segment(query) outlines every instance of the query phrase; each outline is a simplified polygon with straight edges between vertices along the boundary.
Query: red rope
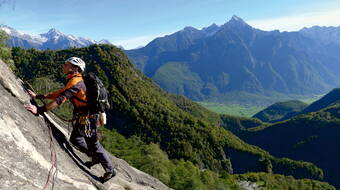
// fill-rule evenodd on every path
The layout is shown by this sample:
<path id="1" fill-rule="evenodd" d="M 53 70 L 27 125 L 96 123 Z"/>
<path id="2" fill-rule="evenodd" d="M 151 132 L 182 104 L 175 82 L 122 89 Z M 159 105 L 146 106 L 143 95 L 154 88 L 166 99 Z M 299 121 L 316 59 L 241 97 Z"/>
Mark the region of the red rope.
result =
<path id="1" fill-rule="evenodd" d="M 45 184 L 42 190 L 47 190 L 47 189 L 49 186 L 50 183 L 52 187 L 52 190 L 54 189 L 55 179 L 56 181 L 58 171 L 57 162 L 57 158 L 54 143 L 52 133 L 52 129 L 50 125 L 51 124 L 48 124 L 50 141 L 49 145 L 50 151 L 51 149 L 50 158 L 51 167 L 49 170 L 47 179 Z M 33 91 L 34 93 L 34 90 L 32 86 L 27 82 L 26 83 L 26 87 Z M 46 103 L 42 100 L 41 100 L 44 105 L 46 105 Z"/>
<path id="2" fill-rule="evenodd" d="M 57 167 L 57 161 L 56 152 L 54 146 L 54 144 L 52 136 L 52 130 L 50 126 L 47 127 L 49 127 L 50 143 L 50 151 L 51 149 L 50 160 L 51 164 L 52 164 L 48 175 L 47 180 L 43 188 L 43 190 L 47 190 L 47 189 L 49 186 L 50 183 L 52 186 L 52 190 L 54 189 L 55 180 L 57 177 L 58 168 Z"/>

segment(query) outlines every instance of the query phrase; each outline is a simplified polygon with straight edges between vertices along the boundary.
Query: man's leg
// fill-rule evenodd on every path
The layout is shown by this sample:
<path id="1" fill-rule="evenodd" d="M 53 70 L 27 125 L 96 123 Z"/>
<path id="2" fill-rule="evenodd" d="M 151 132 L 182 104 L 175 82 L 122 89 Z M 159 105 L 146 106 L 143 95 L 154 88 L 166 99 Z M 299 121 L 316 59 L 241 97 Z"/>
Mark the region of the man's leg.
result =
<path id="1" fill-rule="evenodd" d="M 82 126 L 78 124 L 76 124 L 73 129 L 70 138 L 70 142 L 80 151 L 86 154 L 90 157 L 87 144 L 85 139 L 79 132 L 79 128 Z"/>
<path id="2" fill-rule="evenodd" d="M 90 138 L 86 138 L 86 141 L 88 146 L 88 150 L 91 155 L 92 155 L 99 161 L 106 172 L 113 172 L 113 166 L 111 161 L 105 150 L 98 140 L 97 141 L 96 137 L 92 137 Z M 94 134 L 93 136 L 95 136 Z"/>
<path id="3" fill-rule="evenodd" d="M 90 118 L 90 123 L 92 132 L 92 136 L 91 137 L 85 138 L 88 148 L 89 153 L 93 155 L 101 164 L 105 171 L 104 175 L 100 178 L 103 183 L 107 181 L 116 175 L 115 171 L 114 171 L 112 163 L 107 153 L 103 147 L 100 143 L 97 138 L 97 129 L 99 125 L 99 121 L 98 118 L 92 118 L 91 120 Z"/>
<path id="4" fill-rule="evenodd" d="M 116 175 L 116 172 L 114 171 L 112 163 L 107 153 L 103 147 L 100 143 L 96 138 L 86 138 L 87 144 L 88 142 L 89 151 L 98 161 L 101 164 L 105 171 L 104 175 L 101 177 L 100 178 L 101 182 L 104 183 L 109 180 Z"/>

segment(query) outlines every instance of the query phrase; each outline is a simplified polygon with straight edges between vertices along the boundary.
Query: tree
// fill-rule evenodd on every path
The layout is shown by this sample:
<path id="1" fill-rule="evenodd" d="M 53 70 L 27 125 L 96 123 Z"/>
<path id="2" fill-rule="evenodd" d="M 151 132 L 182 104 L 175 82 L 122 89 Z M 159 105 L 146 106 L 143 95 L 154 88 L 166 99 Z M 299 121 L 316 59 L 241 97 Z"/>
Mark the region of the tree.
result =
<path id="1" fill-rule="evenodd" d="M 6 43 L 9 38 L 9 37 L 5 31 L 1 30 L 0 31 L 0 46 L 2 46 L 6 45 Z"/>
<path id="2" fill-rule="evenodd" d="M 0 31 L 0 59 L 2 59 L 5 63 L 9 64 L 12 69 L 14 69 L 13 67 L 13 63 L 12 59 L 11 50 L 7 45 L 7 41 L 9 40 L 9 36 L 5 31 L 1 30 Z"/>

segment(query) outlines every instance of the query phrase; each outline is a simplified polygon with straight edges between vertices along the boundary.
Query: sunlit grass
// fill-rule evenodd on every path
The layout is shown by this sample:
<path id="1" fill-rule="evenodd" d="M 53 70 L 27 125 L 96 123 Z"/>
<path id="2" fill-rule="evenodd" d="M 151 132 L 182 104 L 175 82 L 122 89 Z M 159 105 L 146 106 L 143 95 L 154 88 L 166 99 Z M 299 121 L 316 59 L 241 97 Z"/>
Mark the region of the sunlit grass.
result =
<path id="1" fill-rule="evenodd" d="M 239 116 L 246 117 L 251 117 L 258 112 L 265 108 L 266 107 L 259 106 L 247 105 L 231 104 L 227 104 L 212 102 L 196 102 L 198 103 L 202 106 L 210 110 L 211 111 L 221 114 L 226 114 Z"/>

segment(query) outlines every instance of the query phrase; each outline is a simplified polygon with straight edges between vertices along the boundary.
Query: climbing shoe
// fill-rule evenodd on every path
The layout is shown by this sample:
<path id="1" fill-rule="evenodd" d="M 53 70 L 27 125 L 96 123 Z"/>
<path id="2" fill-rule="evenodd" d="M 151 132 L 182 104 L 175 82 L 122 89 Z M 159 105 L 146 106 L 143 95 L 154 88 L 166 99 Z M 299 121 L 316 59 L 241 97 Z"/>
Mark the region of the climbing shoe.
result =
<path id="1" fill-rule="evenodd" d="M 101 178 L 100 176 L 100 181 L 103 183 L 107 182 L 109 180 L 115 176 L 116 174 L 117 173 L 113 170 L 112 172 L 108 172 L 104 173 L 104 174 Z"/>
<path id="2" fill-rule="evenodd" d="M 98 158 L 94 157 L 92 157 L 91 161 L 88 161 L 83 164 L 88 168 L 91 169 L 91 167 L 93 167 L 95 165 L 100 163 Z"/>

